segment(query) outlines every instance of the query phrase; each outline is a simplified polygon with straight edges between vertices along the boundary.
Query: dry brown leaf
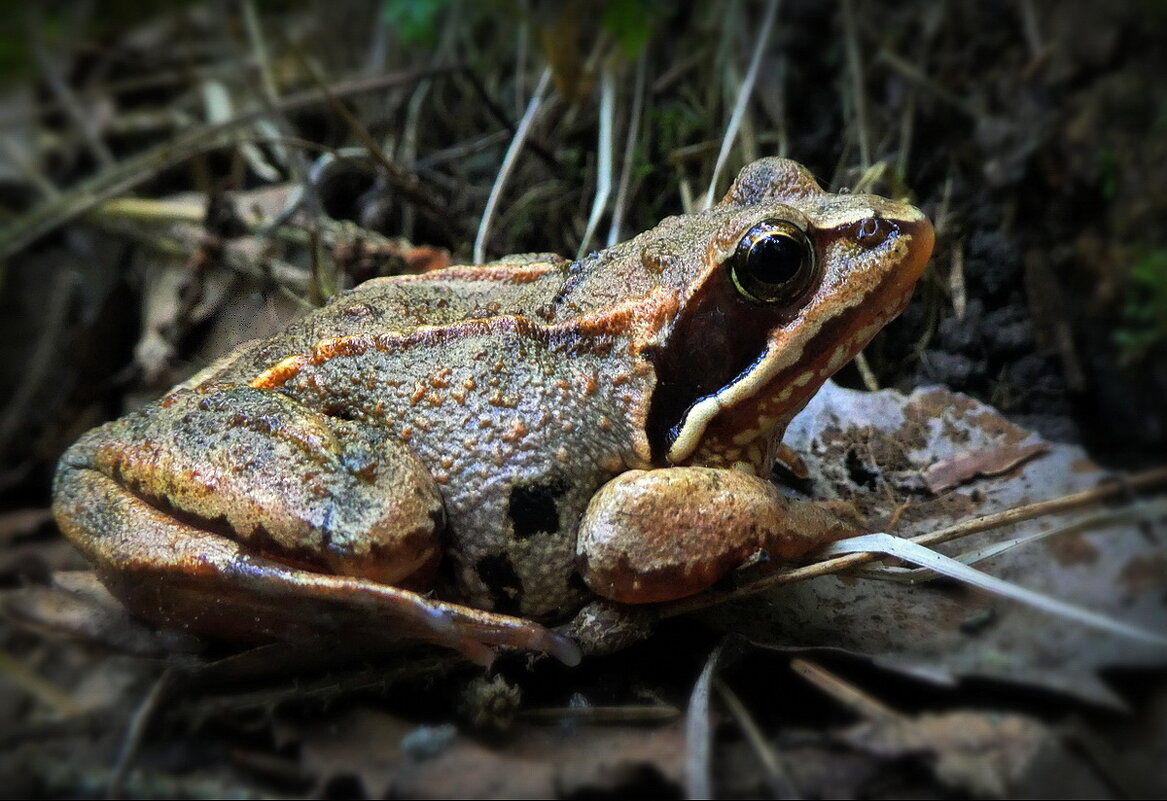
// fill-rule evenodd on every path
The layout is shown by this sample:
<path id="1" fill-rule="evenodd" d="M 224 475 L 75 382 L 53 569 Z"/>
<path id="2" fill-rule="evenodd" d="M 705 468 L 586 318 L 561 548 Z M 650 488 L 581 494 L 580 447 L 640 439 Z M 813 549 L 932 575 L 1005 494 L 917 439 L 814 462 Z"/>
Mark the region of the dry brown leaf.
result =
<path id="1" fill-rule="evenodd" d="M 971 453 L 933 464 L 924 471 L 923 480 L 931 491 L 936 494 L 969 481 L 979 476 L 994 476 L 1001 475 L 1027 460 L 1046 452 L 1049 448 L 1048 443 L 1033 443 L 1025 446 L 1009 445 L 989 451 Z"/>
<path id="2" fill-rule="evenodd" d="M 893 391 L 858 393 L 828 383 L 788 430 L 787 441 L 804 455 L 814 480 L 814 497 L 848 499 L 866 514 L 874 527 L 885 525 L 893 508 L 912 498 L 892 534 L 913 537 L 982 515 L 1095 487 L 1110 475 L 1090 462 L 1079 447 L 1047 442 L 1011 423 L 990 407 L 944 389 L 920 390 L 907 397 Z M 1029 684 L 1120 709 L 1124 703 L 1096 673 L 1103 667 L 1164 665 L 1167 661 L 1165 650 L 1103 633 L 947 582 L 900 584 L 837 575 L 792 584 L 702 613 L 702 617 L 720 629 L 739 632 L 762 644 L 839 647 L 875 659 L 879 664 L 948 682 L 964 676 L 988 677 Z M 1167 559 L 1167 521 L 1152 519 L 1134 523 L 1117 519 L 1092 529 L 1054 536 L 997 555 L 977 566 L 993 576 L 1153 631 L 1163 632 L 1167 571 L 1152 569 Z M 987 478 L 936 497 L 918 479 L 922 471 L 934 463 L 956 459 L 962 454 L 1038 444 L 1048 448 L 1042 457 L 1025 462 L 1006 475 Z M 1005 532 L 987 532 L 944 546 L 951 551 L 967 551 L 1007 538 L 1019 538 L 1076 520 L 1076 515 L 1058 515 L 1023 523 Z"/>
<path id="3" fill-rule="evenodd" d="M 1029 788 L 1062 788 L 1075 797 L 1105 797 L 1111 795 L 1108 786 L 1080 756 L 1067 749 L 1060 734 L 1036 719 L 1017 714 L 987 711 L 954 711 L 865 722 L 840 733 L 841 739 L 858 749 L 892 759 L 915 756 L 924 758 L 938 780 L 948 787 L 978 797 L 1001 798 L 1029 794 Z"/>
<path id="4" fill-rule="evenodd" d="M 0 609 L 4 616 L 28 628 L 51 632 L 104 645 L 116 652 L 152 656 L 195 651 L 201 648 L 201 643 L 179 632 L 162 630 L 135 620 L 98 580 L 92 571 L 55 572 L 51 586 L 29 586 L 0 593 Z"/>

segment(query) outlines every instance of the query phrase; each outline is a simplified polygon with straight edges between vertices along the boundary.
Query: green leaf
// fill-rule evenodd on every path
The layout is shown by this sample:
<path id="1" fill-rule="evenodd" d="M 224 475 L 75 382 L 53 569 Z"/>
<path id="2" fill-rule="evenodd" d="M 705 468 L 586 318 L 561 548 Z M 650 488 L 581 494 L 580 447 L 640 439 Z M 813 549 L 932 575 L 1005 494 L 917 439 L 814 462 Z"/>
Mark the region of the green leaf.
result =
<path id="1" fill-rule="evenodd" d="M 382 18 L 393 25 L 402 44 L 432 46 L 437 42 L 437 21 L 441 12 L 450 4 L 451 0 L 382 0 Z"/>
<path id="2" fill-rule="evenodd" d="M 628 58 L 636 58 L 645 47 L 651 34 L 653 17 L 659 15 L 659 4 L 653 0 L 610 0 L 605 4 L 601 17 L 601 26 L 617 39 Z"/>
<path id="3" fill-rule="evenodd" d="M 1116 342 L 1131 351 L 1144 351 L 1167 346 L 1167 249 L 1155 248 L 1143 252 L 1132 265 L 1123 310 L 1123 320 L 1115 335 Z"/>

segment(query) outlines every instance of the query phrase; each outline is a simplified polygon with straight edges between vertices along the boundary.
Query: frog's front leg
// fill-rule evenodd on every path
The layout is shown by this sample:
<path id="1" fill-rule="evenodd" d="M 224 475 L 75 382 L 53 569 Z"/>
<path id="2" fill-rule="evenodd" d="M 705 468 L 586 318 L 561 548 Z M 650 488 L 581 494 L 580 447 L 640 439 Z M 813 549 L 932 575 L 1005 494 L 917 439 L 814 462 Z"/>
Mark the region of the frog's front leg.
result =
<path id="1" fill-rule="evenodd" d="M 595 593 L 620 603 L 653 603 L 690 596 L 707 588 L 762 549 L 777 559 L 794 559 L 825 543 L 865 532 L 864 526 L 849 505 L 798 501 L 783 497 L 772 483 L 742 471 L 701 467 L 678 467 L 626 472 L 609 481 L 593 497 L 581 521 L 577 543 L 578 566 L 586 583 Z"/>
<path id="2" fill-rule="evenodd" d="M 148 408 L 89 433 L 63 456 L 56 479 L 54 512 L 63 531 L 94 561 L 103 580 L 134 612 L 153 621 L 231 637 L 293 638 L 363 629 L 377 635 L 418 637 L 455 647 L 480 662 L 490 658 L 485 644 L 502 644 L 572 655 L 558 636 L 525 621 L 437 602 L 392 584 L 432 575 L 441 557 L 440 534 L 445 521 L 442 499 L 422 462 L 384 428 L 320 414 L 277 392 L 229 385 L 209 391 L 181 390 Z"/>

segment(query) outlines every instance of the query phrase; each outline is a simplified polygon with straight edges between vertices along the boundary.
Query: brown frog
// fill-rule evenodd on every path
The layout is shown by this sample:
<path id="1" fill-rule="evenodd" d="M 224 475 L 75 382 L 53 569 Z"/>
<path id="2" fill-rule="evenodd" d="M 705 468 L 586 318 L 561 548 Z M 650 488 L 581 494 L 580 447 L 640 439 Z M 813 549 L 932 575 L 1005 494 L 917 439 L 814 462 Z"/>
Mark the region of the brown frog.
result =
<path id="1" fill-rule="evenodd" d="M 621 603 L 659 602 L 700 592 L 759 550 L 790 559 L 828 540 L 857 532 L 854 522 L 814 504 L 787 500 L 768 482 L 785 427 L 824 382 L 902 310 L 931 254 L 933 228 L 917 208 L 875 196 L 825 193 L 801 165 L 772 157 L 745 167 L 719 205 L 704 212 L 668 218 L 641 236 L 573 262 L 542 255 L 365 282 L 266 341 L 249 343 L 147 407 L 89 432 L 63 456 L 56 476 L 54 509 L 61 528 L 96 565 L 101 578 L 135 613 L 163 624 L 231 636 L 284 638 L 353 630 L 433 639 L 484 661 L 495 643 L 545 651 L 571 663 L 580 657 L 573 642 L 540 624 L 564 619 L 596 595 Z"/>

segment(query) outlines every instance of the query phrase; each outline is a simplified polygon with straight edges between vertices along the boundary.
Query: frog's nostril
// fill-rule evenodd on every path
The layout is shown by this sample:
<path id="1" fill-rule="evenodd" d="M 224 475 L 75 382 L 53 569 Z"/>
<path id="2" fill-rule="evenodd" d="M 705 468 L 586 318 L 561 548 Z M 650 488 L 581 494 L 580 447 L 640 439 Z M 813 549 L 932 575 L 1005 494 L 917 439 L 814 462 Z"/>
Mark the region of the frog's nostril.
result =
<path id="1" fill-rule="evenodd" d="M 855 239 L 860 246 L 867 249 L 872 249 L 884 243 L 900 229 L 893 221 L 876 217 L 868 217 L 861 220 L 856 224 Z"/>

